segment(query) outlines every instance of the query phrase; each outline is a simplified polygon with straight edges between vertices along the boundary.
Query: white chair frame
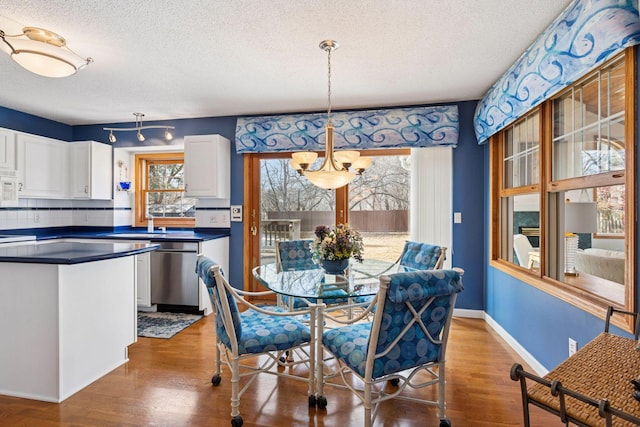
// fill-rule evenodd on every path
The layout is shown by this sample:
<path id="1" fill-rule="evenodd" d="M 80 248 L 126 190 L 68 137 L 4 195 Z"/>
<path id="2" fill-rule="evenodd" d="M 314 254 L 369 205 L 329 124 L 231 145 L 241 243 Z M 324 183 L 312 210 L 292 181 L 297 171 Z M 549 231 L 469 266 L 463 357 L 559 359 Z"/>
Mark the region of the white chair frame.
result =
<path id="1" fill-rule="evenodd" d="M 307 309 L 290 312 L 265 309 L 249 302 L 243 297 L 262 297 L 275 294 L 271 291 L 253 292 L 239 290 L 231 286 L 221 273 L 219 265 L 213 265 L 209 272 L 216 281 L 216 287 L 219 294 L 218 299 L 211 296 L 213 308 L 212 316 L 222 316 L 222 322 L 231 342 L 231 350 L 216 336 L 214 367 L 215 371 L 211 381 L 213 385 L 219 385 L 221 381 L 222 365 L 226 365 L 230 369 L 232 390 L 231 399 L 231 408 L 232 426 L 241 426 L 243 422 L 239 412 L 240 398 L 256 379 L 258 374 L 263 373 L 296 380 L 308 382 L 309 406 L 315 406 L 315 351 L 316 343 L 315 328 L 310 328 L 310 342 L 290 349 L 273 352 L 239 354 L 238 342 L 233 323 L 231 311 L 227 298 L 227 294 L 232 295 L 239 309 L 241 305 L 251 310 L 271 316 L 288 317 L 304 315 L 309 315 L 311 325 L 315 324 L 315 317 L 318 306 L 311 304 Z M 273 370 L 274 367 L 286 367 L 290 369 L 302 364 L 307 366 L 309 374 L 307 379 L 284 371 Z M 258 364 L 242 364 L 246 360 L 253 359 L 262 355 L 268 356 L 265 361 Z M 299 356 L 297 361 L 288 360 L 283 356 L 290 350 L 295 351 Z M 240 389 L 240 380 L 247 377 L 245 384 Z"/>

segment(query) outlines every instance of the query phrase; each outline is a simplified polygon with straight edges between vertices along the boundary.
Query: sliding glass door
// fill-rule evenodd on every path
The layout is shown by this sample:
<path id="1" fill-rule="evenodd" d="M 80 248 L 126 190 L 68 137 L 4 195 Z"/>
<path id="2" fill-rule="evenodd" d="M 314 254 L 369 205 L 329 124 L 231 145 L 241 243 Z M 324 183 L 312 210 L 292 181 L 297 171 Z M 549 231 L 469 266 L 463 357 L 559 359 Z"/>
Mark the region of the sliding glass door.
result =
<path id="1" fill-rule="evenodd" d="M 275 261 L 275 244 L 276 240 L 313 239 L 315 226 L 348 223 L 362 233 L 365 245 L 365 257 L 393 261 L 397 259 L 408 236 L 410 176 L 408 165 L 409 149 L 396 150 L 379 150 L 363 152 L 364 155 L 374 157 L 371 165 L 361 176 L 357 176 L 349 185 L 335 190 L 327 190 L 316 187 L 289 166 L 290 153 L 250 154 L 245 156 L 245 168 L 248 172 L 247 179 L 246 203 L 249 222 L 246 235 L 245 262 L 249 264 L 245 270 L 245 283 L 251 283 L 250 288 L 257 289 L 250 272 L 254 266 Z M 319 165 L 312 165 L 312 170 Z"/>

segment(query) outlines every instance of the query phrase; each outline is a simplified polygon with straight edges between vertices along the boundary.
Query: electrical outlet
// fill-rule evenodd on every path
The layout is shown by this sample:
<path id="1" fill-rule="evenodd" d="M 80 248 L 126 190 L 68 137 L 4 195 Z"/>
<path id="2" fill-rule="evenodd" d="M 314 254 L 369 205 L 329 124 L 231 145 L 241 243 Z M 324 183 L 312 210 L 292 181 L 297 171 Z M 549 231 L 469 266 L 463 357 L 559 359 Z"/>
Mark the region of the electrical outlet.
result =
<path id="1" fill-rule="evenodd" d="M 577 349 L 577 342 L 571 338 L 569 338 L 569 356 L 571 356 L 576 353 Z"/>

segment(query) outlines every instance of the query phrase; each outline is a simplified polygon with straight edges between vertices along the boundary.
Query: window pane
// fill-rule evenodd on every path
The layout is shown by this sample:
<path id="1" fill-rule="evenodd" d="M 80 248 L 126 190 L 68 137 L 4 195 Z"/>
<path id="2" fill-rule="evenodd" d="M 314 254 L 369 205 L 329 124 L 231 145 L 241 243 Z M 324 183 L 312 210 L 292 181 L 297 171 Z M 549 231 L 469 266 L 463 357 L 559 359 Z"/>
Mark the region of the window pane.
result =
<path id="1" fill-rule="evenodd" d="M 184 188 L 184 184 L 183 163 L 178 163 L 176 164 L 150 164 L 148 176 L 149 178 L 148 189 L 152 190 L 165 189 L 180 189 Z"/>
<path id="2" fill-rule="evenodd" d="M 595 74 L 593 78 L 570 90 L 553 101 L 554 130 L 552 159 L 553 169 L 552 179 L 556 180 L 593 175 L 611 171 L 624 169 L 625 148 L 624 127 L 624 105 L 625 101 L 624 68 L 624 60 L 621 60 Z"/>
<path id="3" fill-rule="evenodd" d="M 260 245 L 260 264 L 275 262 L 275 242 L 279 240 L 312 239 L 316 225 L 322 224 L 331 225 L 335 223 L 335 191 L 322 189 L 310 183 L 305 177 L 298 174 L 289 164 L 289 158 L 284 159 L 264 159 L 260 161 L 261 204 L 260 221 L 261 240 Z M 310 169 L 317 169 L 320 165 L 317 159 Z"/>
<path id="4" fill-rule="evenodd" d="M 183 192 L 153 192 L 151 191 L 147 193 L 147 213 L 154 217 L 169 217 L 173 218 L 180 217 L 195 217 L 195 209 L 196 199 L 192 198 L 185 198 Z"/>
<path id="5" fill-rule="evenodd" d="M 409 237 L 410 160 L 408 156 L 375 156 L 369 168 L 360 176 L 355 178 L 349 186 L 349 197 L 350 223 L 356 230 L 360 231 L 363 238 L 365 258 L 395 262 L 399 257 L 406 241 Z"/>
<path id="6" fill-rule="evenodd" d="M 512 188 L 539 183 L 539 147 L 540 143 L 539 132 L 539 115 L 537 111 L 506 129 L 504 147 L 504 188 Z"/>
<path id="7" fill-rule="evenodd" d="M 564 195 L 566 202 L 562 207 L 564 211 L 564 234 L 559 244 L 563 245 L 564 259 L 562 280 L 567 283 L 604 297 L 619 304 L 624 304 L 624 288 L 619 285 L 624 284 L 625 264 L 625 250 L 624 185 L 616 185 L 567 191 Z M 596 282 L 598 287 L 591 287 Z"/>
<path id="8" fill-rule="evenodd" d="M 511 224 L 511 227 L 505 231 L 508 241 L 504 246 L 508 251 L 502 256 L 513 263 L 529 269 L 539 269 L 540 219 L 539 198 L 538 194 L 527 194 L 510 197 L 506 197 L 502 199 L 503 207 L 503 212 L 508 215 L 507 224 Z"/>
<path id="9" fill-rule="evenodd" d="M 601 187 L 596 188 L 597 218 L 597 234 L 601 236 L 607 235 L 620 237 L 624 237 L 625 231 L 625 218 L 624 214 L 625 188 L 624 184 L 615 186 Z"/>

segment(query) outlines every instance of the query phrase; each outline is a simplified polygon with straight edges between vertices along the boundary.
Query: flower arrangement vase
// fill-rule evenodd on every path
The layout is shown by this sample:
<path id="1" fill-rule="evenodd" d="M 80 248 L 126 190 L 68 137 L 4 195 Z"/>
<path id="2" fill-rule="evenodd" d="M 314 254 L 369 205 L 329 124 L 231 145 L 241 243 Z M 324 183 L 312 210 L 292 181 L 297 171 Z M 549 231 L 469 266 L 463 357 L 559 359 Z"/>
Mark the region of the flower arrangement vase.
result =
<path id="1" fill-rule="evenodd" d="M 342 259 L 340 260 L 322 260 L 322 266 L 326 273 L 331 274 L 344 274 L 345 271 L 349 264 L 349 259 Z"/>

